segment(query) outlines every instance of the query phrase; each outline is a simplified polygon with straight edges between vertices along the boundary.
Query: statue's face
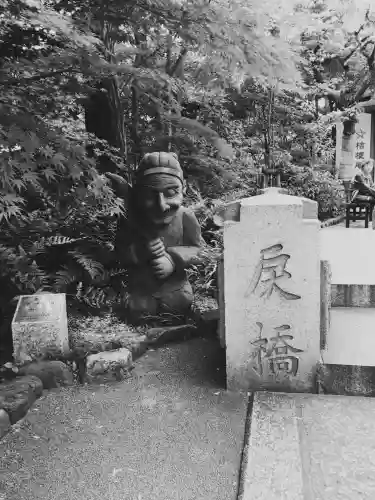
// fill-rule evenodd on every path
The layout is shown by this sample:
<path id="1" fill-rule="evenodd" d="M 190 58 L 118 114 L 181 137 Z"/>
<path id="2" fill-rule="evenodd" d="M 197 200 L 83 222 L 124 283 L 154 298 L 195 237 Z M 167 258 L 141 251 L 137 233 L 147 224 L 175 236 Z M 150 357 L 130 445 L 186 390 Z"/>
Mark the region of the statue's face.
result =
<path id="1" fill-rule="evenodd" d="M 179 179 L 170 175 L 160 174 L 156 174 L 145 177 L 137 187 L 137 203 L 145 216 L 152 224 L 159 225 L 165 225 L 170 223 L 178 210 L 181 206 L 183 201 L 183 186 Z"/>

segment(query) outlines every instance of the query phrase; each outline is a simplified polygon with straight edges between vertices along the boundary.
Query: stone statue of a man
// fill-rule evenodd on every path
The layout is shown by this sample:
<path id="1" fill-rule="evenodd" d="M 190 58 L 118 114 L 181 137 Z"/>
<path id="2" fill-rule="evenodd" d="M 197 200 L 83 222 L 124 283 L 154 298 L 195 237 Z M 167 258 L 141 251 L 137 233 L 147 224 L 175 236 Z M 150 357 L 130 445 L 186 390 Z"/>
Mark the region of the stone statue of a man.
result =
<path id="1" fill-rule="evenodd" d="M 136 319 L 146 315 L 155 315 L 166 312 L 184 315 L 189 311 L 193 300 L 192 288 L 187 278 L 186 269 L 198 261 L 198 255 L 203 242 L 199 224 L 193 212 L 182 205 L 185 188 L 183 173 L 175 153 L 157 152 L 146 154 L 142 160 L 136 173 L 130 197 L 128 218 L 118 226 L 116 248 L 121 264 L 128 268 L 129 276 L 129 290 L 130 294 L 129 311 L 132 318 Z"/>

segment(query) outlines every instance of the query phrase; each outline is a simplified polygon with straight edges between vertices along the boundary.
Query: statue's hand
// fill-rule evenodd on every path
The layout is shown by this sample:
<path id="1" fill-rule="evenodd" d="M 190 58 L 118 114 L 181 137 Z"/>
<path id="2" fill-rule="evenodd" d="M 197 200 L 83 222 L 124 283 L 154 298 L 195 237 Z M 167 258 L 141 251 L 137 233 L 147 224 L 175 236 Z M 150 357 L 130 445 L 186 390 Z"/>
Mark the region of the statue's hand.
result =
<path id="1" fill-rule="evenodd" d="M 166 253 L 163 256 L 153 260 L 151 263 L 155 276 L 160 279 L 165 279 L 173 273 L 175 269 L 175 265 L 171 257 Z"/>
<path id="2" fill-rule="evenodd" d="M 164 244 L 160 238 L 156 238 L 147 242 L 146 247 L 147 251 L 152 259 L 157 259 L 162 257 L 166 255 Z"/>

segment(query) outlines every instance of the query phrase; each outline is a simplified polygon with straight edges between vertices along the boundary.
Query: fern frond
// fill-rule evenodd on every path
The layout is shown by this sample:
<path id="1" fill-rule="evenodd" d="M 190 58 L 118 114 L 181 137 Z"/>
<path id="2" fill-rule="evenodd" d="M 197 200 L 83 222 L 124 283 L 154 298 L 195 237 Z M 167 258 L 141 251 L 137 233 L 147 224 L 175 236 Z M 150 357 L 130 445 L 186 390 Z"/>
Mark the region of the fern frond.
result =
<path id="1" fill-rule="evenodd" d="M 77 251 L 69 251 L 68 254 L 72 256 L 82 267 L 89 275 L 92 279 L 96 279 L 101 278 L 104 272 L 104 268 L 102 264 L 81 253 Z"/>
<path id="2" fill-rule="evenodd" d="M 129 294 L 126 285 L 124 284 L 117 290 L 111 286 L 105 287 L 99 287 L 92 285 L 85 286 L 83 282 L 79 282 L 77 286 L 75 297 L 78 301 L 82 302 L 93 308 L 109 307 L 115 305 L 126 305 L 129 298 Z"/>
<path id="3" fill-rule="evenodd" d="M 56 276 L 53 285 L 53 287 L 55 291 L 61 291 L 65 289 L 69 285 L 77 281 L 77 276 L 67 266 L 64 266 L 64 269 L 60 270 L 56 273 Z"/>
<path id="4" fill-rule="evenodd" d="M 52 236 L 48 238 L 45 239 L 45 245 L 48 246 L 59 246 L 74 243 L 78 241 L 80 241 L 81 240 L 76 238 L 72 238 L 65 236 L 58 235 L 56 236 Z"/>

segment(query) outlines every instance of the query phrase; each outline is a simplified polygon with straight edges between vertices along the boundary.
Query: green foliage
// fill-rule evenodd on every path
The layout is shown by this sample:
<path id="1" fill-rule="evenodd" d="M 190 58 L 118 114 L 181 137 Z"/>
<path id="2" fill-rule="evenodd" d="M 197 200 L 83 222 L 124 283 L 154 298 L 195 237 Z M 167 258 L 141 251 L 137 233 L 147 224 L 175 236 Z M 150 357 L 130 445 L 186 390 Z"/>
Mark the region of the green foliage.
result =
<path id="1" fill-rule="evenodd" d="M 291 162 L 308 166 L 318 158 L 324 163 L 332 157 L 333 145 L 329 124 L 319 119 L 315 101 L 322 95 L 334 102 L 329 111 L 344 113 L 373 86 L 373 18 L 360 7 L 353 22 L 333 0 L 308 2 L 283 1 L 260 0 L 250 3 L 201 0 L 197 2 L 164 0 L 156 2 L 50 0 L 46 2 L 3 0 L 0 4 L 0 257 L 0 301 L 4 304 L 16 295 L 44 290 L 62 291 L 91 308 L 127 303 L 126 270 L 118 269 L 112 247 L 117 218 L 126 213 L 127 194 L 132 172 L 143 154 L 152 150 L 176 150 L 190 185 L 190 196 L 202 224 L 207 246 L 202 264 L 190 271 L 197 290 L 212 294 L 215 288 L 216 257 L 222 252 L 221 232 L 214 223 L 213 199 L 226 199 L 256 194 L 259 186 L 259 166 L 271 164 L 284 167 L 290 192 L 318 199 L 321 215 L 337 211 L 340 187 L 329 175 L 304 170 L 302 178 L 287 170 Z M 336 58 L 348 58 L 349 69 L 334 75 L 327 69 Z M 356 21 L 366 20 L 358 34 Z M 333 97 L 347 95 L 343 102 Z"/>
<path id="2" fill-rule="evenodd" d="M 117 268 L 113 248 L 113 243 L 116 226 L 116 218 L 104 210 L 100 213 L 97 208 L 85 205 L 78 208 L 72 208 L 64 215 L 52 210 L 47 214 L 42 210 L 32 212 L 26 220 L 20 220 L 4 227 L 0 249 L 0 302 L 5 309 L 9 306 L 9 299 L 22 294 L 31 294 L 42 290 L 67 293 L 69 299 L 84 303 L 89 307 L 108 307 L 115 303 L 125 303 L 127 298 L 126 271 Z"/>
<path id="3" fill-rule="evenodd" d="M 341 181 L 337 180 L 332 174 L 326 171 L 315 171 L 310 168 L 293 168 L 289 167 L 284 169 L 283 173 L 282 186 L 288 189 L 289 194 L 308 198 L 318 202 L 318 216 L 320 220 L 337 216 L 343 208 L 345 200 L 345 192 Z"/>
<path id="4" fill-rule="evenodd" d="M 95 49 L 88 50 L 87 46 L 93 45 L 92 38 L 76 33 L 68 21 L 52 11 L 38 9 L 30 3 L 3 2 L 0 52 L 1 56 L 0 96 L 0 222 L 12 223 L 15 218 L 25 218 L 34 207 L 46 209 L 56 203 L 63 209 L 86 203 L 112 206 L 114 212 L 121 212 L 121 204 L 114 194 L 109 180 L 96 169 L 95 155 L 88 156 L 87 148 L 95 148 L 97 139 L 87 134 L 79 119 L 79 99 L 84 88 L 77 79 L 78 68 L 87 66 L 87 61 L 95 55 Z M 17 12 L 14 17 L 10 16 L 5 5 Z"/>
<path id="5" fill-rule="evenodd" d="M 194 292 L 200 295 L 215 295 L 217 288 L 217 269 L 218 259 L 221 258 L 223 251 L 223 239 L 222 230 L 214 224 L 215 206 L 208 200 L 203 200 L 191 206 L 202 228 L 202 235 L 205 241 L 205 245 L 200 254 L 201 259 L 200 263 L 192 267 L 189 271 L 189 278 L 194 288 Z"/>
<path id="6" fill-rule="evenodd" d="M 371 97 L 375 90 L 375 68 L 374 64 L 375 48 L 375 14 L 372 5 L 366 1 L 342 0 L 317 0 L 300 8 L 311 13 L 312 23 L 301 34 L 303 62 L 301 66 L 302 74 L 310 94 L 316 101 L 317 113 L 331 114 L 333 118 L 346 118 L 350 112 L 355 112 L 359 101 Z"/>

